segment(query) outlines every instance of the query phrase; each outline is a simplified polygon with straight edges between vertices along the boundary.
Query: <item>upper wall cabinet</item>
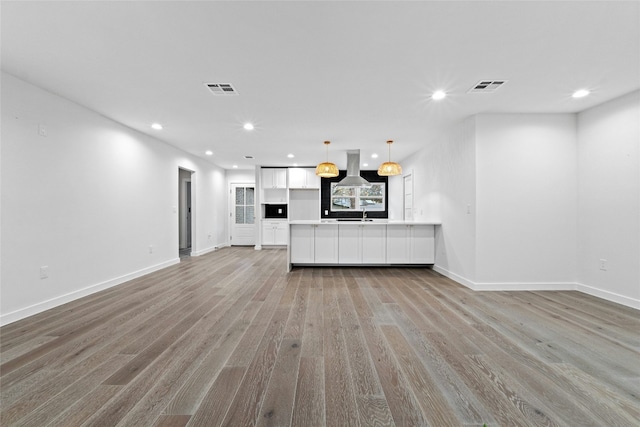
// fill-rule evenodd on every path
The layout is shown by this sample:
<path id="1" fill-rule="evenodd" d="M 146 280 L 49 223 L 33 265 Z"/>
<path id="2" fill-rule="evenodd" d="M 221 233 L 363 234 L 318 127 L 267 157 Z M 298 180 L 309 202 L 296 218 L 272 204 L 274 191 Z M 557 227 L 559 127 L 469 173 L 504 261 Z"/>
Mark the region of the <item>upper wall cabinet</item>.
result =
<path id="1" fill-rule="evenodd" d="M 289 174 L 288 179 L 290 189 L 320 189 L 320 178 L 315 173 L 315 168 L 289 168 Z"/>
<path id="2" fill-rule="evenodd" d="M 261 184 L 263 189 L 287 189 L 287 168 L 261 168 Z"/>

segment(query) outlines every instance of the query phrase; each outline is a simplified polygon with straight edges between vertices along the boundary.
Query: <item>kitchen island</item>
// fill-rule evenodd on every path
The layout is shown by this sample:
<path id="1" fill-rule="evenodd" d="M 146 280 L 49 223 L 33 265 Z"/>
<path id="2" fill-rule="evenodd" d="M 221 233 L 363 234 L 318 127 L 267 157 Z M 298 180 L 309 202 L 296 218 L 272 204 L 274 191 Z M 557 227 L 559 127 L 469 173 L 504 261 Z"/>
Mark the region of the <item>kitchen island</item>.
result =
<path id="1" fill-rule="evenodd" d="M 367 266 L 432 265 L 435 261 L 435 228 L 439 223 L 429 222 L 384 220 L 332 220 L 302 220 L 289 222 L 288 271 L 295 265 L 312 266 Z"/>

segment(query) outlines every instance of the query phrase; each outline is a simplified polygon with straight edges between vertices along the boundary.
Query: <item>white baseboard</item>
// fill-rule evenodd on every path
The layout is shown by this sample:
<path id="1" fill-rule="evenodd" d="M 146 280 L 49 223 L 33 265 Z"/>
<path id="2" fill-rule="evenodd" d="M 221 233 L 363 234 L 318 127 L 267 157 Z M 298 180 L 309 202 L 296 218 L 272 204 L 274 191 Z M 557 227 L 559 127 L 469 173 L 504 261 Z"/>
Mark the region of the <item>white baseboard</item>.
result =
<path id="1" fill-rule="evenodd" d="M 584 285 L 576 282 L 522 282 L 512 283 L 508 282 L 490 283 L 475 282 L 451 272 L 439 266 L 434 265 L 433 270 L 475 291 L 574 291 L 578 291 L 629 307 L 640 309 L 640 300 L 635 299 Z"/>
<path id="2" fill-rule="evenodd" d="M 153 272 L 160 270 L 180 262 L 179 257 L 171 260 L 142 269 L 116 278 L 81 289 L 66 294 L 8 313 L 0 315 L 0 326 L 2 326 L 42 312 L 47 310 L 95 293 L 118 285 Z"/>
<path id="3" fill-rule="evenodd" d="M 231 246 L 227 243 L 224 243 L 206 248 L 198 251 L 194 251 L 190 253 L 190 256 L 201 256 L 206 254 L 220 249 L 226 247 Z"/>
<path id="4" fill-rule="evenodd" d="M 199 256 L 204 255 L 208 253 L 212 252 L 216 250 L 216 249 L 215 245 L 214 247 L 211 247 L 197 251 L 192 251 L 190 254 L 190 256 Z"/>
<path id="5" fill-rule="evenodd" d="M 451 272 L 436 265 L 432 268 L 439 273 L 475 291 L 520 291 L 569 290 L 576 290 L 576 282 L 487 282 L 475 282 Z"/>
<path id="6" fill-rule="evenodd" d="M 576 290 L 593 296 L 617 303 L 640 310 L 640 299 L 636 299 L 628 297 L 611 292 L 592 287 L 580 283 L 576 283 Z"/>

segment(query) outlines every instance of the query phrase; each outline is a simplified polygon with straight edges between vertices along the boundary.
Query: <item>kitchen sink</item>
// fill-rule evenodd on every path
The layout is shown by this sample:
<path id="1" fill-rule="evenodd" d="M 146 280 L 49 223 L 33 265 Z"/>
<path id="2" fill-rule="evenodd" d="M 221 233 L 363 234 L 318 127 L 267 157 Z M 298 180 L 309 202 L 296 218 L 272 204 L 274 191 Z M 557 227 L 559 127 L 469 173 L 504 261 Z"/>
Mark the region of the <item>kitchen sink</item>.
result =
<path id="1" fill-rule="evenodd" d="M 369 221 L 373 221 L 373 219 L 365 218 L 367 219 L 353 218 L 337 218 L 337 221 L 347 221 L 356 222 Z"/>

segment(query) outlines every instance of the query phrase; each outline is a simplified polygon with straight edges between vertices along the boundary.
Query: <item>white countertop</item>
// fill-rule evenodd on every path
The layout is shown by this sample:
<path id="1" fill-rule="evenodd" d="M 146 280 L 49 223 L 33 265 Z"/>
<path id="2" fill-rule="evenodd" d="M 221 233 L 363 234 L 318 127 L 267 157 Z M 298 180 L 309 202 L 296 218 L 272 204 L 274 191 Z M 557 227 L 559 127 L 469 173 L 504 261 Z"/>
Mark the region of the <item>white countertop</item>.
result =
<path id="1" fill-rule="evenodd" d="M 441 225 L 441 222 L 429 221 L 412 221 L 398 220 L 376 219 L 370 219 L 366 221 L 357 220 L 353 221 L 339 221 L 335 219 L 325 219 L 321 220 L 295 220 L 289 221 L 289 225 L 326 225 L 330 224 L 349 225 L 382 225 L 386 224 L 395 225 Z"/>

